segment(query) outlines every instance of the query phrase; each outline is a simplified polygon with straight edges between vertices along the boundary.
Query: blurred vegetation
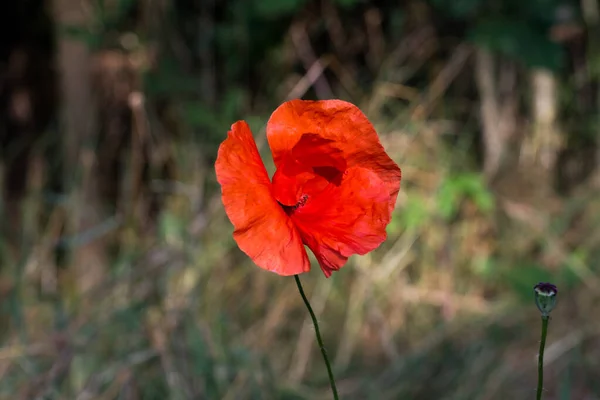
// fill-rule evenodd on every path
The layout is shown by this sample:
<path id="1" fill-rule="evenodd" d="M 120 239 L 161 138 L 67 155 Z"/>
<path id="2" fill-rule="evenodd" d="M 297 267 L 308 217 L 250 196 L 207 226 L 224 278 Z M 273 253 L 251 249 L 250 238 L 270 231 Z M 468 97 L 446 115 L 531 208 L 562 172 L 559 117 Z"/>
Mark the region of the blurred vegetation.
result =
<path id="1" fill-rule="evenodd" d="M 359 105 L 374 123 L 387 150 L 403 170 L 402 188 L 386 244 L 372 254 L 354 258 L 328 281 L 317 268 L 302 278 L 319 318 L 343 399 L 524 399 L 534 397 L 539 324 L 532 288 L 541 279 L 559 286 L 559 303 L 551 320 L 546 357 L 546 399 L 599 399 L 600 325 L 595 317 L 600 297 L 600 124 L 600 8 L 596 0 L 436 0 L 374 1 L 352 0 L 153 0 L 30 0 L 0 5 L 0 174 L 2 185 L 0 208 L 0 399 L 327 399 L 330 394 L 309 319 L 292 281 L 260 270 L 234 245 L 231 226 L 223 212 L 213 167 L 217 149 L 234 120 L 248 120 L 266 160 L 270 160 L 263 129 L 271 111 L 287 98 L 342 98 Z"/>

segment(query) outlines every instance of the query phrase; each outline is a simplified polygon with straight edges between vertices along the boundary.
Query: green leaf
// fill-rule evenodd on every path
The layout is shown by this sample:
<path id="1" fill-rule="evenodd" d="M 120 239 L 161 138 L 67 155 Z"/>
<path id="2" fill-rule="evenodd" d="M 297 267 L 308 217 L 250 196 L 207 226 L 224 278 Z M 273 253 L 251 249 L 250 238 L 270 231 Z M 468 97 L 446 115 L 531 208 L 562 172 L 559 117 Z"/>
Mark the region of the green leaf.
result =
<path id="1" fill-rule="evenodd" d="M 447 219 L 451 218 L 458 210 L 460 200 L 458 188 L 456 184 L 456 180 L 451 178 L 447 178 L 442 184 L 437 193 L 437 206 L 439 214 L 444 218 Z"/>
<path id="2" fill-rule="evenodd" d="M 156 73 L 147 73 L 144 77 L 144 82 L 147 93 L 155 95 L 197 94 L 201 87 L 201 83 L 199 78 L 190 75 L 181 70 L 181 68 L 177 60 L 169 58 L 164 58 L 161 61 Z"/>
<path id="3" fill-rule="evenodd" d="M 403 10 L 399 9 L 395 9 L 388 15 L 389 21 L 389 31 L 392 39 L 397 39 L 401 38 L 404 33 L 404 28 L 406 24 L 406 20 L 407 16 Z"/>
<path id="4" fill-rule="evenodd" d="M 335 0 L 335 4 L 341 6 L 339 7 L 349 9 L 361 3 L 364 0 Z"/>
<path id="5" fill-rule="evenodd" d="M 533 289 L 534 285 L 540 282 L 556 282 L 556 280 L 549 271 L 538 265 L 528 264 L 524 265 L 514 265 L 509 269 L 504 271 L 504 277 L 509 286 L 516 295 L 523 301 L 531 301 L 532 307 L 535 307 Z"/>
<path id="6" fill-rule="evenodd" d="M 246 93 L 244 90 L 237 88 L 232 88 L 225 93 L 225 96 L 221 103 L 221 116 L 223 120 L 232 121 L 238 119 L 246 97 Z"/>
<path id="7" fill-rule="evenodd" d="M 395 222 L 393 217 L 397 214 L 393 214 L 392 222 L 393 222 L 407 230 L 417 230 L 426 224 L 429 218 L 429 212 L 426 206 L 426 203 L 422 197 L 412 195 L 414 196 L 409 197 L 406 204 L 399 215 Z"/>
<path id="8" fill-rule="evenodd" d="M 452 17 L 459 18 L 464 18 L 475 14 L 480 8 L 484 4 L 484 0 L 431 0 L 432 5 L 437 8 L 438 8 L 446 14 Z"/>
<path id="9" fill-rule="evenodd" d="M 185 221 L 168 211 L 164 211 L 160 216 L 158 227 L 159 235 L 165 242 L 172 244 L 181 244 L 185 236 Z"/>
<path id="10" fill-rule="evenodd" d="M 458 211 L 462 200 L 469 199 L 475 203 L 481 212 L 487 213 L 494 209 L 494 197 L 487 188 L 481 174 L 469 173 L 465 173 L 449 177 L 441 184 L 437 194 L 437 205 L 439 214 L 446 219 L 453 217 Z"/>
<path id="11" fill-rule="evenodd" d="M 530 22 L 539 22 L 549 25 L 555 22 L 557 18 L 557 9 L 560 7 L 570 6 L 563 0 L 529 0 L 525 1 L 521 0 L 508 0 L 505 5 L 516 11 L 520 17 Z"/>
<path id="12" fill-rule="evenodd" d="M 472 265 L 473 271 L 478 275 L 487 280 L 496 279 L 496 274 L 497 266 L 496 260 L 488 256 L 476 256 L 473 260 Z"/>
<path id="13" fill-rule="evenodd" d="M 104 31 L 118 30 L 121 25 L 125 22 L 132 11 L 137 4 L 137 0 L 118 0 L 108 8 L 103 4 L 98 4 L 96 8 L 96 12 L 94 16 L 96 23 L 103 27 Z"/>
<path id="14" fill-rule="evenodd" d="M 560 45 L 551 41 L 547 31 L 525 21 L 498 18 L 481 21 L 475 25 L 468 35 L 471 41 L 482 47 L 515 59 L 530 67 L 547 68 L 551 70 L 557 70 L 563 65 L 563 50 Z"/>
<path id="15" fill-rule="evenodd" d="M 91 48 L 95 48 L 99 46 L 102 40 L 101 35 L 92 31 L 86 26 L 74 25 L 67 24 L 63 24 L 58 26 L 58 35 L 64 37 L 83 42 Z"/>
<path id="16" fill-rule="evenodd" d="M 298 11 L 306 2 L 306 0 L 256 0 L 253 4 L 255 12 L 260 16 L 266 18 L 273 18 L 291 15 Z"/>
<path id="17" fill-rule="evenodd" d="M 201 101 L 188 101 L 183 104 L 182 109 L 182 116 L 184 121 L 192 128 L 207 128 L 212 131 L 218 130 L 222 128 L 222 125 L 220 115 L 215 115 L 215 111 L 208 107 Z"/>
<path id="18" fill-rule="evenodd" d="M 481 212 L 488 212 L 492 211 L 494 204 L 494 198 L 491 192 L 487 188 L 481 174 L 463 174 L 459 179 L 458 185 L 461 191 L 472 200 L 473 200 Z"/>
<path id="19" fill-rule="evenodd" d="M 565 262 L 560 271 L 560 282 L 561 287 L 571 288 L 581 283 L 582 279 L 588 271 L 581 271 L 581 266 L 585 266 L 590 265 L 589 260 L 590 258 L 587 250 L 582 249 L 578 249 L 569 254 Z"/>

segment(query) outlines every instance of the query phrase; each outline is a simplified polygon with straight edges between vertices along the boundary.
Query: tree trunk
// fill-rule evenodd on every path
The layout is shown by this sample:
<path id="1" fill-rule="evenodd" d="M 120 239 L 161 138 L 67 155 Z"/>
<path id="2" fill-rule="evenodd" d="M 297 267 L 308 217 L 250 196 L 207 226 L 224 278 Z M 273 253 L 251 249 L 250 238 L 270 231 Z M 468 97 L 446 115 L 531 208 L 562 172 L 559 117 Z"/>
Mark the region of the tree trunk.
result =
<path id="1" fill-rule="evenodd" d="M 555 75 L 550 71 L 543 69 L 535 69 L 531 71 L 532 97 L 532 130 L 523 143 L 524 156 L 528 165 L 535 165 L 543 170 L 548 174 L 553 174 L 558 152 L 562 145 L 561 135 L 557 125 L 557 83 Z M 551 181 L 551 175 L 546 178 Z"/>
<path id="2" fill-rule="evenodd" d="M 99 224 L 102 220 L 101 210 L 97 193 L 97 163 L 95 149 L 97 138 L 96 110 L 91 81 L 91 55 L 87 44 L 79 38 L 70 37 L 60 33 L 65 26 L 74 26 L 85 29 L 88 25 L 91 7 L 85 0 L 54 0 L 53 5 L 54 20 L 57 26 L 57 69 L 59 73 L 62 117 L 61 124 L 63 151 L 64 189 L 69 198 L 66 223 L 67 237 L 81 239 L 83 234 Z M 83 294 L 102 280 L 105 272 L 104 245 L 100 240 L 92 240 L 87 242 L 77 239 L 71 251 L 70 265 L 79 293 Z"/>
<path id="3" fill-rule="evenodd" d="M 600 81 L 600 69 L 597 65 L 597 58 L 600 53 L 600 6 L 597 0 L 581 0 L 581 5 L 583 16 L 588 29 L 588 41 L 587 60 L 588 76 L 591 82 L 596 82 Z M 595 187 L 600 187 L 600 134 L 597 133 L 595 169 L 592 181 Z M 600 90 L 596 91 L 596 108 L 600 114 Z"/>
<path id="4" fill-rule="evenodd" d="M 495 177 L 502 164 L 510 138 L 514 135 L 516 126 L 516 102 L 514 89 L 516 78 L 516 72 L 513 65 L 503 65 L 501 70 L 497 72 L 495 66 L 498 62 L 491 53 L 484 49 L 478 48 L 476 52 L 475 75 L 480 98 L 480 113 L 484 151 L 484 173 L 489 182 Z"/>

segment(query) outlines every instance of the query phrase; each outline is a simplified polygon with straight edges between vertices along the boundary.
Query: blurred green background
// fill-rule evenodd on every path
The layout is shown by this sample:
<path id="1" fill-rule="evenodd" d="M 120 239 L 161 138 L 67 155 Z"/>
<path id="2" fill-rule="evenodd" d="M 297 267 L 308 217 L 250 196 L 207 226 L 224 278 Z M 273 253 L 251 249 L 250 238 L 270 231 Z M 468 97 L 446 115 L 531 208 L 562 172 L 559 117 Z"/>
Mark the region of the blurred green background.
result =
<path id="1" fill-rule="evenodd" d="M 546 279 L 559 286 L 559 302 L 550 324 L 546 357 L 545 399 L 600 399 L 600 196 L 600 6 L 597 0 L 379 0 L 26 0 L 4 1 L 0 7 L 0 229 L 0 399 L 329 399 L 329 386 L 310 321 L 292 280 L 260 270 L 237 248 L 221 204 L 213 167 L 218 146 L 232 123 L 241 118 L 249 121 L 267 163 L 272 163 L 263 131 L 271 111 L 288 98 L 341 98 L 357 104 L 374 123 L 390 156 L 403 168 L 402 186 L 386 243 L 372 253 L 352 260 L 329 280 L 316 268 L 301 278 L 318 316 L 343 399 L 532 399 L 535 393 L 540 317 L 533 301 L 533 284 Z"/>

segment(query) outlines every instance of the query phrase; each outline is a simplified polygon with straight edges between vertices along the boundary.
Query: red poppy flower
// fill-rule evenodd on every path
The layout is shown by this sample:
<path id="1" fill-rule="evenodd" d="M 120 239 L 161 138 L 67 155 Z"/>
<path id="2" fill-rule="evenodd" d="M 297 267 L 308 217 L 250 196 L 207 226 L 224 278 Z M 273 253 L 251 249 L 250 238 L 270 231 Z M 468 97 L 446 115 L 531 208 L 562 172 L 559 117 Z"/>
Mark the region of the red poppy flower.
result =
<path id="1" fill-rule="evenodd" d="M 371 123 L 355 105 L 339 100 L 311 101 L 293 100 L 285 103 L 275 110 L 267 124 L 267 138 L 277 170 L 270 181 L 247 122 L 239 121 L 232 125 L 227 138 L 220 146 L 215 167 L 217 178 L 222 188 L 222 198 L 226 212 L 234 227 L 234 238 L 241 249 L 261 268 L 283 275 L 293 275 L 309 271 L 310 265 L 304 244 L 312 250 L 326 276 L 341 268 L 352 254 L 367 254 L 386 240 L 386 226 L 390 222 L 400 185 L 401 171 L 385 152 Z"/>

